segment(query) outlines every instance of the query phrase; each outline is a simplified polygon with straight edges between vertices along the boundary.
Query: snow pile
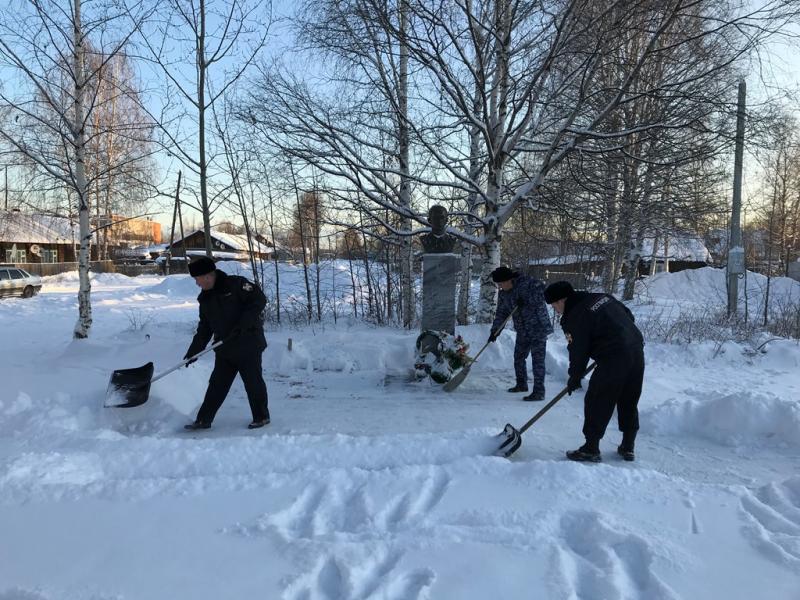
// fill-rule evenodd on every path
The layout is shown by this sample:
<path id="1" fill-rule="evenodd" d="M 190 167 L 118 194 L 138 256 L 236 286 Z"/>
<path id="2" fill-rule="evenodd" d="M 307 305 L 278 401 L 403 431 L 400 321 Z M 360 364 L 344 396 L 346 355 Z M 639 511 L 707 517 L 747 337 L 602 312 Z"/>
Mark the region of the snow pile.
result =
<path id="1" fill-rule="evenodd" d="M 91 283 L 106 286 L 125 286 L 138 285 L 141 283 L 134 278 L 118 273 L 98 273 L 90 271 L 89 275 Z M 43 285 L 56 284 L 60 286 L 67 284 L 74 284 L 77 286 L 79 282 L 79 275 L 78 271 L 70 271 L 55 275 L 42 277 Z"/>
<path id="2" fill-rule="evenodd" d="M 194 298 L 200 293 L 200 289 L 196 284 L 193 278 L 186 274 L 177 274 L 164 277 L 162 281 L 145 289 L 147 292 L 153 294 L 161 294 L 175 298 Z"/>
<path id="3" fill-rule="evenodd" d="M 800 370 L 800 343 L 796 341 L 792 341 L 783 339 L 768 342 L 762 351 L 768 359 L 770 368 L 790 371 L 793 370 Z"/>
<path id="4" fill-rule="evenodd" d="M 797 401 L 772 395 L 742 392 L 728 395 L 703 397 L 687 400 L 671 399 L 650 410 L 644 411 L 641 417 L 643 429 L 654 433 L 672 435 L 692 435 L 710 440 L 726 446 L 744 446 L 768 443 L 800 448 L 800 405 Z"/>
<path id="5" fill-rule="evenodd" d="M 322 332 L 319 337 L 308 338 L 304 336 L 294 340 L 291 351 L 288 350 L 288 343 L 273 344 L 271 338 L 264 358 L 268 364 L 273 365 L 278 373 L 287 375 L 296 370 L 306 371 L 351 373 L 360 372 L 380 378 L 390 373 L 410 372 L 414 363 L 414 345 L 415 334 L 402 332 L 387 332 L 379 344 L 368 331 L 356 328 L 337 330 L 332 329 Z"/>
<path id="6" fill-rule="evenodd" d="M 704 306 L 711 308 L 727 306 L 727 293 L 726 270 L 710 267 L 681 271 L 677 273 L 661 273 L 636 282 L 636 290 L 639 297 L 646 300 L 667 301 Z M 739 301 L 741 309 L 744 310 L 746 301 L 751 314 L 763 311 L 767 288 L 767 276 L 747 271 L 746 281 L 739 282 Z M 797 305 L 800 301 L 800 282 L 784 277 L 772 277 L 769 282 L 769 294 L 770 308 L 774 310 L 789 305 Z"/>

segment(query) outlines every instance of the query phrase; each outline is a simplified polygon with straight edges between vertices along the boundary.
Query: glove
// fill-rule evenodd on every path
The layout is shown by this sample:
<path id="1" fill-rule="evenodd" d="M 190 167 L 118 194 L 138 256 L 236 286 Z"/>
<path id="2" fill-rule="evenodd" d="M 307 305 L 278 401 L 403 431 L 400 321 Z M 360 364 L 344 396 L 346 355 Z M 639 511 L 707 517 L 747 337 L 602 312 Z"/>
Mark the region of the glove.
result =
<path id="1" fill-rule="evenodd" d="M 576 377 L 570 377 L 567 384 L 567 389 L 568 395 L 572 395 L 572 392 L 582 387 L 581 379 Z"/>
<path id="2" fill-rule="evenodd" d="M 197 361 L 197 358 L 191 358 L 185 365 L 187 368 L 192 364 Z M 187 354 L 183 357 L 183 361 L 189 359 L 191 355 L 187 352 Z"/>
<path id="3" fill-rule="evenodd" d="M 494 343 L 497 339 L 499 333 L 494 331 L 491 331 L 488 340 L 489 343 Z"/>
<path id="4" fill-rule="evenodd" d="M 517 299 L 516 304 L 517 308 L 522 309 L 525 305 L 525 299 L 521 297 Z"/>

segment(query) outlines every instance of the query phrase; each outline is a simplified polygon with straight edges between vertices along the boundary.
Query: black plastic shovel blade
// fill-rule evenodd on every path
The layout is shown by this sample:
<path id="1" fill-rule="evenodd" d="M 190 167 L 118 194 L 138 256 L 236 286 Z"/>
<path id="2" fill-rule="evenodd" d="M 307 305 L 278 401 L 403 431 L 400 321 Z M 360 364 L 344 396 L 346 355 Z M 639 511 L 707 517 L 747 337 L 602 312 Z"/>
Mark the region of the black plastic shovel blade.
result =
<path id="1" fill-rule="evenodd" d="M 521 445 L 522 440 L 520 432 L 510 424 L 506 424 L 505 429 L 497 436 L 503 440 L 497 449 L 496 454 L 501 455 L 507 458 L 511 456 Z"/>
<path id="2" fill-rule="evenodd" d="M 455 390 L 466 378 L 469 373 L 470 367 L 472 365 L 468 365 L 463 367 L 459 372 L 443 385 L 443 389 L 447 392 L 451 392 Z"/>
<path id="3" fill-rule="evenodd" d="M 116 370 L 112 373 L 107 389 L 105 407 L 129 408 L 139 406 L 147 402 L 149 395 L 151 380 L 153 376 L 154 364 L 150 362 L 145 365 L 136 368 Z"/>

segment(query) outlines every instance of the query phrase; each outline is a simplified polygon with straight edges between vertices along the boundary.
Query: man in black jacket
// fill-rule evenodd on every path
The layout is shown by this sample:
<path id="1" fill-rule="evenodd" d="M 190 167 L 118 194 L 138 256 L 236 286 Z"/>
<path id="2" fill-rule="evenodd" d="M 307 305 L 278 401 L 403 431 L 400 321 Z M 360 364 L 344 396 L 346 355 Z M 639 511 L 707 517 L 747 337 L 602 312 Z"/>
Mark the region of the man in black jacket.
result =
<path id="1" fill-rule="evenodd" d="M 258 287 L 243 277 L 230 275 L 216 269 L 214 261 L 206 256 L 189 263 L 189 272 L 202 291 L 198 297 L 200 318 L 196 333 L 184 358 L 189 358 L 204 349 L 213 336 L 214 341 L 224 340 L 223 344 L 215 349 L 215 363 L 204 400 L 194 422 L 184 427 L 189 430 L 208 429 L 227 395 L 237 373 L 241 376 L 248 398 L 252 414 L 252 421 L 247 427 L 251 429 L 262 427 L 270 423 L 267 390 L 262 373 L 262 353 L 267 348 L 263 328 L 262 312 L 266 304 L 266 298 Z"/>
<path id="2" fill-rule="evenodd" d="M 587 442 L 577 450 L 566 452 L 570 460 L 597 462 L 601 460 L 599 445 L 616 406 L 619 426 L 624 438 L 617 451 L 625 460 L 634 461 L 634 444 L 639 425 L 637 404 L 641 393 L 644 370 L 643 337 L 634 322 L 634 317 L 628 308 L 610 295 L 577 291 L 565 280 L 547 286 L 544 294 L 546 300 L 561 316 L 561 325 L 568 342 L 569 358 L 569 371 L 568 390 L 570 394 L 581 386 L 581 380 L 591 357 L 597 365 L 590 379 L 584 402 L 584 420 L 583 433 Z"/>

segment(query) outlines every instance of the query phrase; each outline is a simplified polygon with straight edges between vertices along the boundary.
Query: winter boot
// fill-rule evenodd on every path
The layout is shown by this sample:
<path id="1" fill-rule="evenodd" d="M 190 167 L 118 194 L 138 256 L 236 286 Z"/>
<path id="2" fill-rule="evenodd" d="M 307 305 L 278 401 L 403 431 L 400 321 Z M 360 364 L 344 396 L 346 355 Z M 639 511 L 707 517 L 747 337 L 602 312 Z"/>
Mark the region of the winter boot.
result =
<path id="1" fill-rule="evenodd" d="M 576 450 L 566 452 L 567 458 L 574 461 L 585 462 L 601 462 L 601 454 L 599 450 L 598 441 L 592 442 L 588 440 L 585 444 Z"/>
<path id="2" fill-rule="evenodd" d="M 635 456 L 633 448 L 627 448 L 621 444 L 617 449 L 617 453 L 626 461 L 635 461 Z"/>
<path id="3" fill-rule="evenodd" d="M 271 418 L 267 417 L 265 418 L 260 420 L 254 421 L 247 425 L 248 429 L 255 429 L 260 428 L 270 423 L 270 419 Z"/>
<path id="4" fill-rule="evenodd" d="M 545 398 L 545 388 L 538 388 L 534 387 L 532 393 L 528 395 L 523 397 L 523 401 L 543 401 Z"/>
<path id="5" fill-rule="evenodd" d="M 200 421 L 196 421 L 186 425 L 185 424 L 184 429 L 191 431 L 209 429 L 211 426 L 211 424 Z"/>
<path id="6" fill-rule="evenodd" d="M 518 383 L 513 387 L 508 389 L 507 391 L 511 393 L 526 392 L 528 391 L 528 387 L 527 384 L 523 383 L 522 384 Z"/>
<path id="7" fill-rule="evenodd" d="M 626 461 L 635 461 L 634 448 L 636 433 L 635 431 L 633 432 L 623 432 L 623 438 L 621 443 L 617 449 L 617 453 Z"/>

